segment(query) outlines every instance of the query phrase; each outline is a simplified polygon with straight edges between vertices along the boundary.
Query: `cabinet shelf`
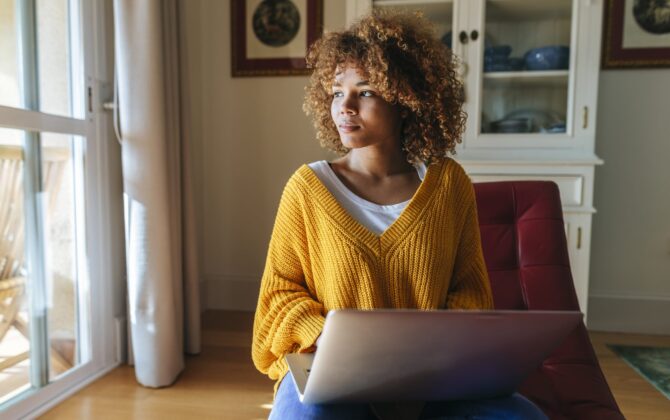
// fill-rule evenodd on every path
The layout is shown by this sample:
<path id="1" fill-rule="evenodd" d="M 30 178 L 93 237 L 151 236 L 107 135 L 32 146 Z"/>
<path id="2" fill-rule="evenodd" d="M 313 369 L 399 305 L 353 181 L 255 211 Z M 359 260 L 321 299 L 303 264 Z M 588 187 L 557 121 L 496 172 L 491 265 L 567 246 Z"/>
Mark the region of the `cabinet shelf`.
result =
<path id="1" fill-rule="evenodd" d="M 546 71 L 522 71 L 500 72 L 487 72 L 483 73 L 483 78 L 487 84 L 498 85 L 509 85 L 507 84 L 530 86 L 562 86 L 567 84 L 569 76 L 569 70 L 548 70 Z"/>

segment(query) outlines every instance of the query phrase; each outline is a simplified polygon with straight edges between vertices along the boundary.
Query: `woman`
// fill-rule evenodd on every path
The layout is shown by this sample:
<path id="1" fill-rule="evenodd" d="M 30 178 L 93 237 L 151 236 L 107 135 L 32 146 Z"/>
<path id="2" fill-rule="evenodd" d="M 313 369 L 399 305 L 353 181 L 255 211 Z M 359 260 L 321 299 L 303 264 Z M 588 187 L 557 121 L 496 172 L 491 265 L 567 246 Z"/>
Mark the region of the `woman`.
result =
<path id="1" fill-rule="evenodd" d="M 462 87 L 455 74 L 451 53 L 435 38 L 429 23 L 420 16 L 375 12 L 345 31 L 328 33 L 311 47 L 306 61 L 314 69 L 307 91 L 304 110 L 313 117 L 320 143 L 342 156 L 331 162 L 321 161 L 300 167 L 289 180 L 283 192 L 270 244 L 255 317 L 252 356 L 257 368 L 277 381 L 275 400 L 270 418 L 344 418 L 462 418 L 473 415 L 489 418 L 546 418 L 532 403 L 518 394 L 502 399 L 472 402 L 432 402 L 426 403 L 301 405 L 284 357 L 287 353 L 315 351 L 327 311 L 338 308 L 491 309 L 492 297 L 481 248 L 473 187 L 461 167 L 445 155 L 452 153 L 464 129 Z"/>

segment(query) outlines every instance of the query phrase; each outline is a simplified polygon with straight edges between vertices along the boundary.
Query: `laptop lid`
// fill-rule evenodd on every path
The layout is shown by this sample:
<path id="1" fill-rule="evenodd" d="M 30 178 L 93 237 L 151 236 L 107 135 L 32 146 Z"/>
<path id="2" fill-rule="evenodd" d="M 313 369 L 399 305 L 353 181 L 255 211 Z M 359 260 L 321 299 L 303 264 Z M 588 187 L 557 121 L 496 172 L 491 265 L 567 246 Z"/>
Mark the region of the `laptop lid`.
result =
<path id="1" fill-rule="evenodd" d="M 287 360 L 303 402 L 310 403 L 434 400 L 481 399 L 510 394 L 516 390 L 521 383 L 567 336 L 580 322 L 582 314 L 576 311 L 471 311 L 374 310 L 370 311 L 346 309 L 330 311 L 327 316 L 319 346 L 316 354 L 299 354 L 287 355 Z"/>

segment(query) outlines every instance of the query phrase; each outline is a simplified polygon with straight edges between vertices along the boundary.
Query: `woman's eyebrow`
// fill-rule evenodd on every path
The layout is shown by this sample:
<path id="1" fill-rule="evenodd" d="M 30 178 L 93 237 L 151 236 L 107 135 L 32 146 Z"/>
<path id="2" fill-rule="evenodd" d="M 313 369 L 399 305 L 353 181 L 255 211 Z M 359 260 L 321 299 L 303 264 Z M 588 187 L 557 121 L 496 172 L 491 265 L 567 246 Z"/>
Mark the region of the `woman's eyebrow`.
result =
<path id="1" fill-rule="evenodd" d="M 360 81 L 355 84 L 355 86 L 362 86 L 369 85 L 369 81 L 365 80 L 364 81 Z M 334 87 L 340 87 L 342 86 L 341 83 L 337 80 L 335 80 L 332 85 Z"/>

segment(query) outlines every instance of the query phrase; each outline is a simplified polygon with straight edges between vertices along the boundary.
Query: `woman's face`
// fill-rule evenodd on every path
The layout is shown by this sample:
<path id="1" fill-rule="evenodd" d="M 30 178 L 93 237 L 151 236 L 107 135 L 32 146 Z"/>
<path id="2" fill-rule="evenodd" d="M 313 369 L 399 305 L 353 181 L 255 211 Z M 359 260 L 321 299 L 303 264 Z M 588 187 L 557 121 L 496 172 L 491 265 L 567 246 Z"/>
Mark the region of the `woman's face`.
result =
<path id="1" fill-rule="evenodd" d="M 351 149 L 364 147 L 376 144 L 391 144 L 400 145 L 401 129 L 401 120 L 398 108 L 385 101 L 374 86 L 370 85 L 364 73 L 358 68 L 354 66 L 347 66 L 337 70 L 332 88 L 331 116 L 338 130 L 343 145 Z"/>

